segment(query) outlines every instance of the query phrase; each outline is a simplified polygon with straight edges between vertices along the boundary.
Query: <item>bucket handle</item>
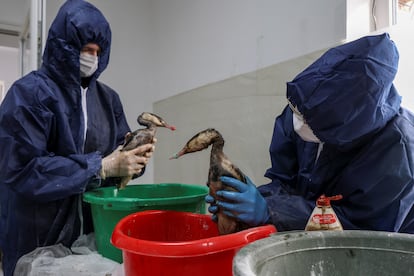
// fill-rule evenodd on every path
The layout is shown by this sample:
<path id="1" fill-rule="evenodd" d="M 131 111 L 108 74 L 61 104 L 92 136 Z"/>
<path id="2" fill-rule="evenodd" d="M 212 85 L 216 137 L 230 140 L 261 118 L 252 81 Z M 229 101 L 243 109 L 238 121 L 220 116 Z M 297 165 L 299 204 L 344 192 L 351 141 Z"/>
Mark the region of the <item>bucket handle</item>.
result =
<path id="1" fill-rule="evenodd" d="M 248 231 L 245 236 L 246 241 L 250 242 L 248 243 L 255 241 L 259 239 L 265 238 L 277 232 L 277 230 L 275 226 L 271 224 L 267 224 L 269 225 L 266 225 L 258 227 L 248 229 Z"/>

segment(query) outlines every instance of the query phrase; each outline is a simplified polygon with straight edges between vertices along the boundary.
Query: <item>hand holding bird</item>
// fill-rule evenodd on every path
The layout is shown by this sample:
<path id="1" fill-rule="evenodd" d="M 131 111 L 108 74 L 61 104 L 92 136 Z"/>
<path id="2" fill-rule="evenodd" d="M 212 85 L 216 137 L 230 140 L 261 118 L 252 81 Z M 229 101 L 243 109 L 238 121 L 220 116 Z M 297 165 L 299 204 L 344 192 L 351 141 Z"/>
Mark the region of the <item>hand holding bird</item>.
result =
<path id="1" fill-rule="evenodd" d="M 155 114 L 147 112 L 143 112 L 137 119 L 137 122 L 141 125 L 145 127 L 126 134 L 124 144 L 107 157 L 103 158 L 102 165 L 101 175 L 104 179 L 107 176 L 120 176 L 121 178 L 120 182 L 117 186 L 118 189 L 123 189 L 133 177 L 135 175 L 141 173 L 143 168 L 147 165 L 149 158 L 152 157 L 157 139 L 155 138 L 156 128 L 159 127 L 163 127 L 168 128 L 174 131 L 175 127 L 166 123 L 162 118 Z"/>

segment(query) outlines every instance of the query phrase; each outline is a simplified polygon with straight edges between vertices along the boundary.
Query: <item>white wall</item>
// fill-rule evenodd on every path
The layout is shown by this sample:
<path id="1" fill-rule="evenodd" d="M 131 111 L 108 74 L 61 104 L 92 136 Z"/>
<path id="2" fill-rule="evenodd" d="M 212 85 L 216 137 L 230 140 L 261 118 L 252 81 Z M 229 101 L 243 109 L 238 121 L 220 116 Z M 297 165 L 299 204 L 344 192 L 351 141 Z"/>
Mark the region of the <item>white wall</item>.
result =
<path id="1" fill-rule="evenodd" d="M 5 83 L 5 91 L 7 91 L 15 80 L 18 78 L 19 74 L 19 69 L 18 65 L 19 61 L 18 54 L 18 48 L 0 46 L 0 61 L 2 65 L 1 67 L 0 65 L 0 80 L 4 81 Z M 1 104 L 1 100 L 0 98 L 0 102 Z"/>
<path id="2" fill-rule="evenodd" d="M 393 0 L 347 0 L 347 39 L 354 39 L 372 32 L 386 28 L 392 25 L 392 18 L 393 10 L 392 4 Z"/>
<path id="3" fill-rule="evenodd" d="M 366 34 L 372 31 L 372 23 L 371 25 L 373 19 L 372 14 L 371 0 L 347 0 L 347 38 L 356 38 Z"/>
<path id="4" fill-rule="evenodd" d="M 304 0 L 294 1 L 250 0 L 173 0 L 151 0 L 154 39 L 153 44 L 154 71 L 155 79 L 154 87 L 155 99 L 159 100 L 172 95 L 224 79 L 260 69 L 282 61 L 324 48 L 345 38 L 346 26 L 346 0 L 316 0 L 312 1 Z"/>
<path id="5" fill-rule="evenodd" d="M 394 83 L 400 95 L 402 95 L 402 105 L 410 110 L 414 113 L 414 104 L 413 81 L 413 77 L 414 67 L 413 63 L 414 59 L 414 35 L 410 35 L 414 33 L 414 21 L 404 24 L 400 24 L 383 30 L 389 32 L 391 37 L 395 43 L 398 49 L 400 58 L 398 72 L 394 81 Z"/>

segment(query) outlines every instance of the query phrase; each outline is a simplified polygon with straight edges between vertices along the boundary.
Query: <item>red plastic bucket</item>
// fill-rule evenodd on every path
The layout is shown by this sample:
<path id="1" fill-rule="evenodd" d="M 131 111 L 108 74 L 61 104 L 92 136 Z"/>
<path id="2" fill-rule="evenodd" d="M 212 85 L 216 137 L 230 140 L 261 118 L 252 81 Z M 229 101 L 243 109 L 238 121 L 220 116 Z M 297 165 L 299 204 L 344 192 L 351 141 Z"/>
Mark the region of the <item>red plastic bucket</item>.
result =
<path id="1" fill-rule="evenodd" d="M 249 243 L 268 236 L 276 232 L 276 228 L 272 225 L 256 227 L 228 235 L 219 235 L 216 223 L 212 221 L 209 215 L 175 211 L 154 210 L 138 212 L 125 217 L 117 223 L 113 232 L 111 241 L 114 246 L 122 250 L 125 276 L 144 275 L 189 275 L 193 276 L 206 275 L 232 275 L 232 264 L 234 255 L 240 248 Z"/>

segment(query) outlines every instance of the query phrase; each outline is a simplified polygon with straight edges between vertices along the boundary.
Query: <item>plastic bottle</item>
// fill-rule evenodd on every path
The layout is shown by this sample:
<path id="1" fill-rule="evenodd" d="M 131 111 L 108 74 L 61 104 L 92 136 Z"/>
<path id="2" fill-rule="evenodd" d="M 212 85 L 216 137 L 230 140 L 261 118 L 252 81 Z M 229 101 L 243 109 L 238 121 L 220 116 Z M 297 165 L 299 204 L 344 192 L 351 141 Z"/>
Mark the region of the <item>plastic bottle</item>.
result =
<path id="1" fill-rule="evenodd" d="M 330 201 L 334 200 L 338 200 L 342 199 L 342 195 L 338 195 L 329 197 L 324 196 L 326 195 L 321 195 L 316 202 L 316 206 L 313 211 L 309 219 L 305 228 L 305 231 L 333 230 L 341 231 L 343 228 L 334 211 L 331 206 Z"/>

